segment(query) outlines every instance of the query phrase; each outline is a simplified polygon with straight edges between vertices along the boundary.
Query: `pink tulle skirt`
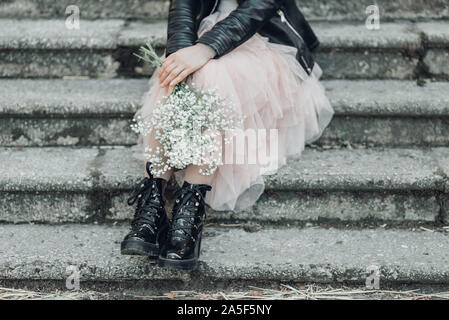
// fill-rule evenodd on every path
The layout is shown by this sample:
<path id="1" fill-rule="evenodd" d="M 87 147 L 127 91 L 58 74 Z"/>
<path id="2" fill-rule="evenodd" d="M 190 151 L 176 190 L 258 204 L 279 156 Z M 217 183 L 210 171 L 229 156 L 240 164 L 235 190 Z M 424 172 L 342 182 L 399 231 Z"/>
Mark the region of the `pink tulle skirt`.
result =
<path id="1" fill-rule="evenodd" d="M 244 129 L 266 130 L 277 129 L 278 168 L 285 164 L 288 156 L 299 155 L 304 149 L 305 144 L 310 143 L 318 139 L 331 120 L 334 112 L 319 81 L 321 69 L 315 64 L 312 74 L 308 75 L 296 59 L 297 48 L 277 44 L 269 43 L 267 39 L 257 34 L 237 48 L 218 59 L 213 59 L 187 79 L 187 83 L 194 83 L 196 87 L 207 89 L 216 87 L 223 98 L 232 100 L 244 117 Z M 275 173 L 255 164 L 224 164 L 215 171 L 212 183 L 212 190 L 206 195 L 206 203 L 215 210 L 225 210 L 240 211 L 254 204 L 264 191 L 263 175 Z M 156 103 L 163 95 L 163 90 L 159 85 L 156 71 L 150 80 L 150 89 L 144 97 L 143 107 L 135 115 L 145 117 L 150 116 Z M 212 28 L 214 24 L 227 15 L 217 12 L 203 19 L 200 25 L 199 36 Z M 151 137 L 140 137 L 136 156 L 143 160 L 143 151 Z M 183 183 L 183 171 L 174 173 L 179 184 Z M 255 152 L 249 147 L 246 152 Z"/>

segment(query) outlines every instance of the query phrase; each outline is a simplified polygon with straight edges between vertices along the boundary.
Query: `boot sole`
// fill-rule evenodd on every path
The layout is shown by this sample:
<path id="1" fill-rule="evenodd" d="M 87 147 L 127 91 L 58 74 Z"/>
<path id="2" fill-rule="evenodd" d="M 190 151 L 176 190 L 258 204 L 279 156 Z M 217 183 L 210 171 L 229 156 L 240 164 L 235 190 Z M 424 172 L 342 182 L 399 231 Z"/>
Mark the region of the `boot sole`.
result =
<path id="1" fill-rule="evenodd" d="M 194 258 L 188 259 L 178 260 L 168 259 L 161 256 L 159 256 L 158 263 L 159 267 L 181 270 L 193 270 L 197 268 L 200 254 L 201 246 L 202 235 L 201 233 L 195 246 L 194 254 Z"/>
<path id="2" fill-rule="evenodd" d="M 128 239 L 129 240 L 124 240 L 121 244 L 121 254 L 124 255 L 139 255 L 146 256 L 155 257 L 157 258 L 159 254 L 159 246 L 154 244 L 145 242 L 140 240 Z"/>
<path id="3" fill-rule="evenodd" d="M 173 269 L 182 270 L 193 270 L 197 268 L 198 263 L 198 258 L 187 259 L 183 260 L 177 260 L 167 259 L 160 256 L 159 257 L 158 264 L 160 267 Z"/>
<path id="4" fill-rule="evenodd" d="M 122 241 L 121 246 L 121 255 L 133 255 L 148 256 L 151 261 L 158 260 L 160 249 L 159 243 L 162 242 L 166 234 L 168 227 L 164 225 L 161 229 L 158 235 L 158 244 L 155 244 L 142 241 L 143 240 L 130 239 Z"/>

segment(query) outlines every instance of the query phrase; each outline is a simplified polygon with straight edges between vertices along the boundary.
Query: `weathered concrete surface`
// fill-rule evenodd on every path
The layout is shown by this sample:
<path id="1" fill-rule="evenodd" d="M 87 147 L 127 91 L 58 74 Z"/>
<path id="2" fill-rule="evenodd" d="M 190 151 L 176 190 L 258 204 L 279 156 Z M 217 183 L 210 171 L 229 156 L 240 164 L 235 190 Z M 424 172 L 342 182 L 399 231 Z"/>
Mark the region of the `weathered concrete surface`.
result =
<path id="1" fill-rule="evenodd" d="M 115 49 L 117 45 L 117 40 L 119 32 L 124 28 L 124 20 L 107 20 L 83 21 L 79 29 L 67 29 L 65 23 L 65 19 L 27 20 L 1 19 L 0 25 L 2 29 L 0 40 L 0 49 L 18 50 L 23 49 L 29 50 L 34 49 L 45 50 L 43 49 L 58 50 L 95 49 Z"/>
<path id="2" fill-rule="evenodd" d="M 364 193 L 322 190 L 321 192 L 266 191 L 253 207 L 241 212 L 221 211 L 214 211 L 209 208 L 208 215 L 210 221 L 228 223 L 242 223 L 253 222 L 265 224 L 295 224 L 308 222 L 327 222 L 325 221 L 354 223 L 365 222 L 388 222 L 394 225 L 412 224 L 418 222 L 434 222 L 438 215 L 440 207 L 433 193 L 401 194 L 384 192 L 372 193 Z M 105 217 L 105 221 L 111 222 L 120 221 L 129 221 L 133 216 L 133 210 L 126 204 L 127 194 L 122 194 L 111 198 L 112 205 L 108 213 Z M 97 217 L 89 216 L 94 219 Z"/>
<path id="3" fill-rule="evenodd" d="M 449 21 L 444 21 L 442 22 L 433 22 L 421 23 L 417 25 L 420 31 L 423 33 L 427 49 L 426 54 L 423 61 L 428 68 L 428 70 L 434 77 L 448 79 L 449 77 Z"/>
<path id="4" fill-rule="evenodd" d="M 447 117 L 424 117 L 426 116 L 414 117 L 407 116 L 401 117 L 396 117 L 392 116 L 386 117 L 380 115 L 376 116 L 335 116 L 331 124 L 324 132 L 318 143 L 325 144 L 333 144 L 337 143 L 352 144 L 360 144 L 368 146 L 410 146 L 414 145 L 423 146 L 447 146 L 449 142 L 448 139 L 449 129 Z"/>
<path id="5" fill-rule="evenodd" d="M 136 32 L 141 26 L 140 33 L 141 45 L 151 40 L 155 46 L 160 47 L 165 46 L 166 36 L 166 23 L 154 22 L 143 25 L 137 22 L 128 24 L 123 20 L 109 20 L 81 21 L 80 29 L 71 30 L 66 28 L 64 19 L 33 20 L 29 19 L 0 19 L 0 76 L 12 78 L 16 77 L 25 78 L 55 78 L 83 76 L 98 78 L 109 78 L 116 77 L 122 70 L 121 64 L 127 64 L 129 51 L 121 48 L 131 46 L 136 43 Z M 137 51 L 136 47 L 130 51 Z"/>
<path id="6" fill-rule="evenodd" d="M 285 221 L 294 223 L 327 219 L 346 221 L 374 220 L 401 223 L 424 221 L 436 221 L 440 213 L 439 198 L 444 190 L 445 179 L 438 164 L 438 154 L 428 151 L 407 149 L 331 150 L 321 152 L 307 149 L 299 160 L 292 160 L 275 175 L 266 177 L 266 193 L 256 205 L 245 212 L 235 214 L 214 212 L 209 215 L 212 220 L 231 221 L 239 220 L 264 222 L 268 223 Z M 128 220 L 132 215 L 132 209 L 126 206 L 125 199 L 135 184 L 143 175 L 143 164 L 132 157 L 131 148 L 105 149 L 34 148 L 8 149 L 0 150 L 1 166 L 0 171 L 0 221 L 13 222 L 47 222 L 51 223 Z"/>
<path id="7" fill-rule="evenodd" d="M 421 44 L 421 40 L 414 24 L 408 22 L 386 23 L 382 23 L 379 30 L 370 30 L 362 23 L 336 23 L 316 22 L 311 25 L 317 31 L 321 44 L 320 49 L 349 49 L 353 48 L 386 49 L 406 49 L 415 50 L 419 48 Z"/>
<path id="8" fill-rule="evenodd" d="M 123 46 L 139 46 L 150 40 L 154 40 L 156 46 L 165 44 L 167 24 L 165 20 L 128 22 L 120 19 L 90 20 L 81 20 L 79 29 L 67 29 L 64 19 L 0 19 L 0 25 L 3 29 L 0 39 L 0 48 L 18 49 L 113 49 L 119 44 Z M 315 22 L 312 25 L 320 39 L 322 48 L 353 48 L 408 49 L 414 50 L 420 47 L 420 38 L 416 26 L 422 27 L 424 31 L 429 31 L 429 36 L 432 40 L 433 34 L 445 33 L 446 22 L 425 23 L 415 24 L 408 22 L 382 23 L 380 30 L 368 30 L 364 23 L 341 22 L 337 23 Z"/>
<path id="9" fill-rule="evenodd" d="M 417 27 L 425 36 L 427 45 L 433 47 L 449 47 L 449 21 L 433 21 L 431 22 L 427 22 L 417 23 Z"/>
<path id="10" fill-rule="evenodd" d="M 0 141 L 2 145 L 16 146 L 83 145 L 98 145 L 102 144 L 117 145 L 124 144 L 128 145 L 135 144 L 137 138 L 130 128 L 131 119 L 141 102 L 143 94 L 148 88 L 146 80 L 55 80 L 1 80 L 0 97 Z"/>
<path id="11" fill-rule="evenodd" d="M 367 145 L 378 145 L 401 146 L 409 145 L 440 146 L 448 145 L 449 129 L 447 118 L 447 114 L 449 103 L 448 84 L 444 82 L 429 83 L 422 87 L 418 87 L 414 82 L 400 81 L 326 81 L 324 84 L 336 114 L 331 124 L 324 132 L 321 143 L 332 143 L 339 140 L 349 143 L 361 143 Z"/>
<path id="12" fill-rule="evenodd" d="M 128 79 L 124 80 L 10 80 L 2 79 L 0 83 L 0 146 L 46 146 L 69 145 L 83 146 L 94 145 L 133 145 L 136 141 L 136 136 L 130 129 L 129 125 L 133 115 L 141 105 L 142 97 L 148 89 L 148 81 Z M 434 146 L 445 146 L 449 144 L 449 94 L 449 84 L 444 82 L 427 84 L 423 87 L 418 87 L 415 82 L 401 81 L 352 81 L 334 80 L 323 82 L 336 113 L 331 125 L 326 129 L 319 143 L 344 143 L 386 146 L 407 146 L 411 145 Z"/>
<path id="13" fill-rule="evenodd" d="M 118 43 L 120 46 L 131 47 L 139 47 L 149 41 L 156 47 L 165 47 L 166 43 L 167 21 L 157 21 L 150 23 L 148 23 L 141 21 L 130 22 L 119 34 Z"/>
<path id="14" fill-rule="evenodd" d="M 83 21 L 80 30 L 66 30 L 63 19 L 29 20 L 0 19 L 0 29 L 4 35 L 0 37 L 0 77 L 59 77 L 70 76 L 113 77 L 120 74 L 133 75 L 150 75 L 153 71 L 150 67 L 143 71 L 142 66 L 131 53 L 149 41 L 162 49 L 166 40 L 166 23 L 162 21 L 144 22 L 127 22 L 123 20 Z M 414 77 L 422 47 L 419 34 L 410 23 L 384 23 L 379 31 L 368 31 L 363 23 L 315 23 L 314 27 L 323 44 L 317 55 L 317 60 L 324 69 L 326 78 L 355 78 L 410 79 Z"/>
<path id="15" fill-rule="evenodd" d="M 40 222 L 53 224 L 62 223 L 84 223 L 98 220 L 103 218 L 92 205 L 95 196 L 91 196 L 85 192 L 75 192 L 71 193 L 65 192 L 24 192 L 20 191 L 16 192 L 6 192 L 0 191 L 1 198 L 0 203 L 0 221 L 10 223 L 25 223 Z M 20 205 L 20 210 L 13 210 L 12 205 Z"/>
<path id="16" fill-rule="evenodd" d="M 424 59 L 424 63 L 428 66 L 430 73 L 440 79 L 444 79 L 445 80 L 449 78 L 449 67 L 447 61 L 449 61 L 449 49 L 429 49 L 426 54 Z"/>
<path id="17" fill-rule="evenodd" d="M 444 117 L 449 114 L 449 97 L 447 93 L 449 89 L 449 84 L 446 82 L 438 82 L 428 83 L 423 86 L 417 86 L 415 82 L 411 81 L 400 81 L 386 80 L 378 81 L 374 80 L 370 81 L 360 81 L 334 80 L 332 81 L 323 81 L 323 84 L 334 108 L 337 109 L 339 114 L 351 116 L 377 116 L 375 115 L 402 117 L 431 117 L 435 116 Z"/>
<path id="18" fill-rule="evenodd" d="M 320 50 L 315 54 L 316 60 L 324 70 L 323 79 L 396 79 L 409 80 L 415 78 L 415 70 L 419 61 L 417 56 L 410 56 L 401 52 L 391 52 L 387 51 L 376 52 L 372 52 L 368 50 L 363 52 L 347 52 L 336 48 L 332 51 Z"/>
<path id="19" fill-rule="evenodd" d="M 70 30 L 66 28 L 64 20 L 24 20 L 2 19 L 0 23 L 0 76 L 5 77 L 41 77 L 60 78 L 66 76 L 82 76 L 111 78 L 115 76 L 119 64 L 112 55 L 117 46 L 118 33 L 124 25 L 124 21 L 120 20 L 88 21 L 83 21 L 82 25 L 79 30 Z"/>
<path id="20" fill-rule="evenodd" d="M 79 30 L 70 30 L 66 28 L 64 20 L 20 20 L 2 19 L 0 23 L 1 34 L 0 39 L 0 76 L 5 77 L 41 77 L 60 78 L 66 76 L 83 76 L 109 78 L 116 76 L 116 71 L 120 64 L 113 58 L 113 52 L 117 47 L 118 34 L 124 25 L 124 21 L 120 20 L 88 21 L 83 21 Z"/>
<path id="21" fill-rule="evenodd" d="M 315 282 L 332 283 L 347 282 L 364 286 L 368 274 L 367 267 L 374 266 L 380 267 L 380 286 L 387 284 L 448 284 L 449 279 L 448 234 L 379 229 L 358 231 L 350 230 L 302 229 L 268 229 L 252 233 L 237 229 L 206 229 L 199 269 L 195 272 L 183 272 L 163 269 L 149 264 L 144 257 L 120 256 L 119 244 L 127 230 L 123 227 L 67 225 L 63 226 L 0 225 L 0 280 L 33 281 L 60 281 L 61 288 L 65 288 L 65 282 L 70 273 L 65 270 L 69 266 L 77 266 L 81 273 L 81 288 L 85 282 L 99 282 L 114 283 L 132 280 L 141 280 L 151 285 L 151 281 L 166 280 L 168 286 L 171 281 L 182 280 L 180 287 L 185 286 L 203 289 L 213 281 L 222 281 L 230 284 L 235 281 L 247 280 L 255 283 L 268 282 Z"/>
<path id="22" fill-rule="evenodd" d="M 167 17 L 168 9 L 168 1 L 160 0 L 124 0 L 120 1 L 108 0 L 97 1 L 93 0 L 80 0 L 76 1 L 60 0 L 56 2 L 49 0 L 14 0 L 0 3 L 0 17 L 64 17 L 66 6 L 74 4 L 79 6 L 82 18 L 125 18 L 158 19 Z M 379 7 L 381 20 L 393 19 L 444 18 L 449 18 L 449 2 L 445 0 L 398 0 L 394 1 L 382 0 L 375 1 Z M 374 3 L 370 0 L 353 0 L 339 1 L 313 0 L 305 2 L 298 0 L 298 5 L 308 18 L 313 20 L 318 19 L 335 20 L 346 19 L 364 21 L 368 15 L 364 12 L 368 6 Z"/>
<path id="23" fill-rule="evenodd" d="M 120 117 L 112 118 L 102 118 L 99 116 L 96 118 L 74 118 L 70 119 L 60 118 L 50 118 L 44 119 L 34 118 L 30 119 L 16 118 L 0 118 L 1 145 L 6 146 L 79 146 L 102 145 L 131 145 L 135 144 L 137 140 L 137 136 L 130 128 L 131 121 L 127 118 L 122 120 Z"/>
<path id="24" fill-rule="evenodd" d="M 399 148 L 387 149 L 376 149 L 343 150 L 331 150 L 324 152 L 312 150 L 303 154 L 299 160 L 290 162 L 288 166 L 281 168 L 276 175 L 267 176 L 267 190 L 287 190 L 291 191 L 316 190 L 376 191 L 392 191 L 396 190 L 421 191 L 441 188 L 441 176 L 437 174 L 438 169 L 437 163 L 432 156 L 431 151 L 416 149 L 403 149 Z"/>
<path id="25" fill-rule="evenodd" d="M 57 17 L 64 19 L 67 15 L 65 14 L 66 8 L 70 5 L 74 5 L 79 6 L 81 17 L 86 19 L 107 18 L 130 18 L 153 19 L 167 18 L 169 1 L 161 0 L 123 0 L 119 1 L 113 0 L 104 0 L 100 1 L 94 0 L 62 0 L 58 1 L 40 0 L 13 0 L 0 3 L 0 17 Z"/>
<path id="26" fill-rule="evenodd" d="M 87 191 L 93 187 L 93 179 L 90 173 L 90 169 L 95 158 L 100 152 L 94 148 L 77 149 L 53 148 L 8 149 L 1 149 L 2 166 L 1 167 L 1 185 L 2 191 L 22 192 L 45 191 Z"/>
<path id="27" fill-rule="evenodd" d="M 282 192 L 266 192 L 254 207 L 243 212 L 234 213 L 230 212 L 211 212 L 209 216 L 218 221 L 253 221 L 265 223 L 290 224 L 296 224 L 300 221 L 305 222 L 342 221 L 349 222 L 378 221 L 388 221 L 394 224 L 400 224 L 413 221 L 434 222 L 440 207 L 433 194 L 415 194 L 411 193 L 405 194 L 384 193 L 379 192 L 374 197 L 373 193 L 361 193 L 340 191 L 304 192 Z M 128 211 L 122 210 L 122 214 Z"/>
<path id="28" fill-rule="evenodd" d="M 101 51 L 93 52 L 90 50 L 83 51 L 75 50 L 65 50 L 57 51 L 47 50 L 43 51 L 29 50 L 13 51 L 15 50 L 0 50 L 0 76 L 8 78 L 38 78 L 42 77 L 47 78 L 79 77 L 106 78 L 112 78 L 117 76 L 116 71 L 119 67 L 119 63 L 113 58 L 111 51 Z"/>
<path id="29" fill-rule="evenodd" d="M 363 23 L 349 24 L 316 23 L 312 25 L 316 31 L 321 43 L 316 55 L 316 59 L 324 71 L 324 78 L 351 79 L 355 78 L 398 79 L 412 79 L 418 62 L 421 40 L 413 25 L 408 23 L 382 23 L 380 30 L 368 30 Z"/>
<path id="30" fill-rule="evenodd" d="M 435 148 L 433 152 L 435 153 L 438 164 L 441 169 L 441 174 L 446 177 L 449 177 L 449 153 L 447 149 L 445 148 Z M 445 191 L 449 192 L 449 181 L 446 181 L 445 187 Z"/>
<path id="31" fill-rule="evenodd" d="M 443 222 L 449 224 L 449 153 L 447 149 L 443 148 L 434 148 L 434 152 L 436 155 L 436 159 L 438 160 L 438 164 L 440 168 L 440 175 L 445 178 L 445 184 L 444 186 L 445 190 L 445 194 L 440 195 L 440 203 L 442 210 L 441 214 L 441 218 Z"/>
<path id="32" fill-rule="evenodd" d="M 363 23 L 314 23 L 313 27 L 320 39 L 321 46 L 316 55 L 318 62 L 324 70 L 324 78 L 371 78 L 394 79 L 413 79 L 418 62 L 419 54 L 422 47 L 420 36 L 412 23 L 384 23 L 379 31 L 369 31 Z M 129 40 L 125 42 L 128 46 L 137 48 L 148 40 L 148 32 L 155 29 L 154 25 L 139 22 L 129 26 Z M 165 40 L 152 36 L 152 41 L 163 44 Z M 163 31 L 157 34 L 165 38 L 166 25 L 162 24 Z M 153 71 L 149 68 L 148 76 Z"/>
<path id="33" fill-rule="evenodd" d="M 407 190 L 411 191 L 442 190 L 442 178 L 438 173 L 438 163 L 432 151 L 399 148 L 389 149 L 379 149 L 374 148 L 349 150 L 342 149 L 322 151 L 307 149 L 299 159 L 291 161 L 274 175 L 266 176 L 267 190 L 302 191 L 310 190 L 391 191 Z M 121 148 L 22 148 L 0 148 L 0 156 L 4 165 L 0 168 L 0 181 L 2 191 L 86 191 L 91 189 L 95 182 L 100 182 L 103 189 L 134 187 L 133 180 L 142 177 L 140 161 L 132 157 L 133 148 Z M 31 161 L 33 166 L 26 166 Z"/>
<path id="34" fill-rule="evenodd" d="M 369 5 L 378 4 L 381 21 L 396 19 L 442 18 L 449 18 L 449 0 L 397 0 L 393 1 L 385 0 L 363 0 L 329 1 L 323 0 L 301 1 L 297 1 L 299 7 L 308 18 L 323 20 L 336 20 L 345 19 L 350 20 L 365 21 L 368 16 L 366 9 Z"/>
<path id="35" fill-rule="evenodd" d="M 134 113 L 141 104 L 142 97 L 149 87 L 147 80 L 124 79 L 96 80 L 89 79 L 73 80 L 11 79 L 1 79 L 0 84 L 0 111 L 1 117 L 15 116 L 20 117 L 49 117 L 71 118 L 78 116 L 97 116 L 101 115 L 108 118 L 119 115 L 129 116 Z"/>
<path id="36" fill-rule="evenodd" d="M 142 22 L 126 22 L 118 19 L 108 20 L 83 21 L 80 30 L 70 30 L 66 28 L 64 19 L 32 20 L 0 19 L 0 30 L 3 30 L 0 39 L 0 76 L 5 77 L 62 77 L 67 76 L 114 77 L 118 74 L 149 75 L 153 72 L 152 68 L 144 68 L 131 53 L 150 40 L 157 48 L 163 48 L 166 40 L 166 21 Z M 324 78 L 345 79 L 374 79 L 411 79 L 417 76 L 419 58 L 424 55 L 423 61 L 431 75 L 443 77 L 449 74 L 446 69 L 449 24 L 445 22 L 412 23 L 408 22 L 382 23 L 379 31 L 369 31 L 363 23 L 344 23 L 314 22 L 313 26 L 321 41 L 321 46 L 316 55 L 318 61 L 324 70 Z"/>

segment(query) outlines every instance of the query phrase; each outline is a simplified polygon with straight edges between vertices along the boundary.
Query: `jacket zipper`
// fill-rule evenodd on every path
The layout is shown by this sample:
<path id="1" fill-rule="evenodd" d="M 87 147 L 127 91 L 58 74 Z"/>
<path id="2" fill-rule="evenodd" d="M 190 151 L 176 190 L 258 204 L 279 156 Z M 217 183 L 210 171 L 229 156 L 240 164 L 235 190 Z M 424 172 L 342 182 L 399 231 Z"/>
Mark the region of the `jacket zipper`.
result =
<path id="1" fill-rule="evenodd" d="M 304 40 L 300 34 L 296 31 L 286 18 L 284 13 L 280 8 L 277 12 L 281 19 L 281 22 L 285 23 L 298 37 L 304 41 Z M 301 58 L 309 73 L 309 75 L 312 71 L 312 70 L 306 61 L 303 55 L 301 55 Z"/>

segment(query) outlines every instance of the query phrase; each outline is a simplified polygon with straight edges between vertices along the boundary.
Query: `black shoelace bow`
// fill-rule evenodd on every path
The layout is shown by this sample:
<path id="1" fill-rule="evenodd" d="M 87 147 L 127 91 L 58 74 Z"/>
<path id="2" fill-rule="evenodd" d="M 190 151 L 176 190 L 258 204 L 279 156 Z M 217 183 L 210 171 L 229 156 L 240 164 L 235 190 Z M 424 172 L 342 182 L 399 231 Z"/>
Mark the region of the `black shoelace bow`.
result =
<path id="1" fill-rule="evenodd" d="M 192 229 L 197 230 L 200 228 L 205 218 L 199 216 L 200 222 L 197 226 L 195 222 L 196 212 L 199 208 L 200 205 L 204 205 L 204 199 L 203 192 L 213 189 L 207 185 L 191 185 L 187 188 L 183 188 L 177 192 L 175 208 L 173 211 L 174 215 L 172 218 L 172 226 L 170 230 L 171 235 L 174 231 L 181 230 L 187 240 L 188 237 L 194 242 L 196 241 L 191 231 Z M 179 223 L 182 218 L 189 224 L 183 225 Z"/>
<path id="2" fill-rule="evenodd" d="M 144 178 L 138 185 L 134 190 L 128 200 L 128 205 L 132 206 L 137 202 L 137 206 L 135 211 L 134 218 L 130 224 L 134 227 L 140 227 L 144 225 L 148 226 L 151 232 L 155 233 L 156 219 L 160 218 L 159 213 L 159 208 L 163 205 L 161 197 L 155 181 L 150 178 Z"/>

